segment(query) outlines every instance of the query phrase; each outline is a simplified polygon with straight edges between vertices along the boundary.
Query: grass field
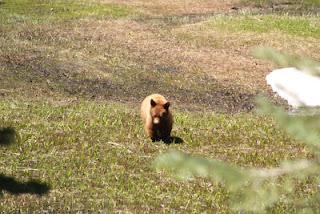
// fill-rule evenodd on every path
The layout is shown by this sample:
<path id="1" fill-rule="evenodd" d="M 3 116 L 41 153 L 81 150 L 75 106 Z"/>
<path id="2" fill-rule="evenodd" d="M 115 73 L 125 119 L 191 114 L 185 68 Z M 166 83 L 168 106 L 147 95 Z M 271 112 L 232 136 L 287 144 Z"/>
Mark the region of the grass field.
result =
<path id="1" fill-rule="evenodd" d="M 275 65 L 252 57 L 252 50 L 257 47 L 267 46 L 283 52 L 308 57 L 320 62 L 320 23 L 318 15 L 313 12 L 318 3 L 298 8 L 305 13 L 299 16 L 279 1 L 275 11 L 264 1 L 249 2 L 208 0 L 197 1 L 185 0 L 170 1 L 162 0 L 149 1 L 145 0 L 119 1 L 108 0 L 72 1 L 28 0 L 2 0 L 0 4 L 0 142 L 1 146 L 0 167 L 0 211 L 4 213 L 90 213 L 94 212 L 137 213 L 166 212 L 193 213 L 206 212 L 231 213 L 228 193 L 224 187 L 205 179 L 186 181 L 175 180 L 163 172 L 157 173 L 152 167 L 153 160 L 160 154 L 173 149 L 229 162 L 245 167 L 267 167 L 278 166 L 282 160 L 311 157 L 307 149 L 278 128 L 273 119 L 255 113 L 255 97 L 262 92 L 276 103 L 284 103 L 276 98 L 265 83 L 265 76 Z M 155 92 L 165 95 L 171 101 L 175 121 L 172 135 L 181 143 L 165 144 L 161 142 L 153 143 L 145 137 L 139 115 L 139 106 L 144 97 Z M 316 183 L 298 183 L 296 198 L 306 198 L 316 191 Z M 268 211 L 278 213 L 295 213 L 293 206 L 284 198 Z"/>

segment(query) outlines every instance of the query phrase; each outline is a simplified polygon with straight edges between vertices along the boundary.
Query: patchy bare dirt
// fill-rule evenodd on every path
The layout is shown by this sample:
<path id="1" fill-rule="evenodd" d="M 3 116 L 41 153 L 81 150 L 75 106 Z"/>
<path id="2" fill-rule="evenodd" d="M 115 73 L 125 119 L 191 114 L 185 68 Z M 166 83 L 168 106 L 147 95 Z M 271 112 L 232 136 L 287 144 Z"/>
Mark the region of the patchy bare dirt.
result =
<path id="1" fill-rule="evenodd" d="M 69 97 L 76 96 L 91 99 L 119 101 L 139 103 L 144 96 L 156 92 L 164 94 L 177 105 L 182 108 L 192 110 L 204 108 L 224 112 L 250 111 L 253 107 L 253 99 L 255 94 L 251 93 L 243 92 L 240 86 L 235 86 L 234 88 L 226 87 L 220 82 L 208 76 L 201 75 L 192 77 L 192 81 L 202 85 L 202 90 L 192 89 L 194 88 L 186 89 L 182 88 L 178 85 L 166 83 L 163 79 L 156 79 L 148 78 L 148 71 L 137 72 L 138 76 L 132 76 L 129 82 L 117 82 L 110 79 L 105 79 L 83 78 L 82 74 L 70 72 L 70 68 L 80 71 L 82 68 L 75 64 L 67 64 L 62 62 L 58 62 L 44 57 L 44 53 L 38 52 L 26 52 L 13 58 L 7 56 L 1 58 L 1 63 L 6 65 L 9 72 L 6 74 L 20 79 L 26 85 L 35 86 L 35 88 L 45 88 L 48 93 L 59 93 Z M 157 71 L 153 71 L 155 75 L 162 76 Z M 122 78 L 121 73 L 119 78 Z M 134 73 L 133 71 L 128 71 Z"/>
<path id="2" fill-rule="evenodd" d="M 174 33 L 170 30 L 161 30 L 154 26 L 133 21 L 110 21 L 112 22 L 94 23 L 90 22 L 80 26 L 67 34 L 75 39 L 86 40 L 92 42 L 98 42 L 104 48 L 111 50 L 105 46 L 112 44 L 113 50 L 124 55 L 136 64 L 152 71 L 157 71 L 178 72 L 187 75 L 198 75 L 205 74 L 230 86 L 241 83 L 242 87 L 246 90 L 250 90 L 257 91 L 266 88 L 264 77 L 268 70 L 267 64 L 260 61 L 251 56 L 250 49 L 239 48 L 238 46 L 231 46 L 227 43 L 218 48 L 208 46 L 197 47 L 176 37 Z M 111 55 L 115 53 L 108 53 Z"/>
<path id="3" fill-rule="evenodd" d="M 261 92 L 273 97 L 272 93 L 265 82 L 265 76 L 272 67 L 267 63 L 256 59 L 251 56 L 251 44 L 257 44 L 268 41 L 268 35 L 253 39 L 251 34 L 239 35 L 229 35 L 216 29 L 204 32 L 195 30 L 200 26 L 195 26 L 208 18 L 215 12 L 234 12 L 238 1 L 155 1 L 133 0 L 131 1 L 117 1 L 117 3 L 125 4 L 142 9 L 148 15 L 138 18 L 110 20 L 85 19 L 51 24 L 21 24 L 16 28 L 8 28 L 5 32 L 0 30 L 1 48 L 0 55 L 1 73 L 0 82 L 3 86 L 0 96 L 10 98 L 15 90 L 31 99 L 33 94 L 38 97 L 64 96 L 71 97 L 82 97 L 86 99 L 94 99 L 138 103 L 147 95 L 151 93 L 162 93 L 182 108 L 193 109 L 210 109 L 215 111 L 230 112 L 250 111 L 254 106 L 254 97 Z M 180 37 L 191 33 L 195 38 L 184 39 Z M 302 45 L 298 49 L 314 50 Z M 271 44 L 281 49 L 281 43 Z M 106 0 L 106 3 L 115 2 Z M 289 42 L 284 44 L 289 47 Z"/>
<path id="4" fill-rule="evenodd" d="M 199 109 L 204 108 L 224 112 L 250 111 L 254 105 L 254 97 L 260 92 L 265 91 L 264 79 L 265 71 L 265 65 L 260 63 L 235 49 L 226 47 L 218 49 L 206 47 L 196 47 L 178 39 L 167 29 L 158 29 L 157 25 L 127 20 L 120 20 L 116 21 L 97 21 L 79 22 L 74 25 L 50 26 L 37 26 L 32 29 L 22 28 L 14 34 L 16 38 L 29 44 L 33 49 L 24 48 L 19 54 L 0 56 L 0 63 L 5 64 L 9 71 L 6 75 L 17 76 L 23 84 L 43 89 L 45 93 L 97 99 L 132 102 L 138 103 L 145 96 L 151 93 L 161 93 L 168 97 L 179 106 L 189 109 Z M 32 43 L 39 40 L 38 44 Z"/>

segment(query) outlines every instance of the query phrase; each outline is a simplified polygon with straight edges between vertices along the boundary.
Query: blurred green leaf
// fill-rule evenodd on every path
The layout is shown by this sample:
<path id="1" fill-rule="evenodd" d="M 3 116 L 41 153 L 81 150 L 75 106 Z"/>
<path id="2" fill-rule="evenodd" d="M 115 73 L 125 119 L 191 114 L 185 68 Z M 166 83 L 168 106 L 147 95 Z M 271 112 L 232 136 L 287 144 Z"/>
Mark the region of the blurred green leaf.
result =
<path id="1" fill-rule="evenodd" d="M 180 152 L 174 151 L 161 155 L 155 160 L 154 165 L 157 171 L 164 170 L 169 172 L 177 177 L 187 179 L 197 177 L 202 177 L 211 179 L 224 184 L 232 194 L 231 195 L 232 207 L 236 210 L 243 210 L 255 213 L 263 213 L 282 198 L 287 197 L 287 203 L 293 203 L 296 209 L 300 211 L 309 213 L 318 210 L 318 203 L 320 200 L 320 194 L 315 194 L 307 199 L 303 197 L 299 200 L 293 201 L 289 194 L 294 194 L 298 182 L 304 183 L 310 178 L 319 178 L 320 174 L 320 118 L 318 112 L 313 109 L 300 109 L 294 113 L 287 113 L 283 108 L 274 106 L 265 98 L 260 98 L 257 99 L 259 113 L 268 114 L 275 118 L 280 128 L 284 129 L 291 135 L 307 145 L 310 150 L 314 155 L 314 159 L 306 160 L 285 161 L 278 167 L 267 169 L 258 168 L 256 169 L 245 169 L 217 160 L 211 160 L 200 157 L 194 157 Z M 312 60 L 281 54 L 269 48 L 264 48 L 255 50 L 255 54 L 258 58 L 271 60 L 281 66 L 293 66 L 302 69 L 307 72 L 320 75 L 320 65 Z"/>
<path id="2" fill-rule="evenodd" d="M 295 137 L 300 140 L 304 141 L 307 145 L 313 148 L 313 152 L 318 154 L 320 151 L 320 117 L 315 115 L 307 115 L 302 113 L 295 115 L 290 115 L 285 112 L 283 108 L 274 106 L 264 98 L 259 97 L 257 101 L 259 108 L 259 112 L 272 115 L 277 121 L 279 125 L 283 128 L 291 135 Z"/>
<path id="3" fill-rule="evenodd" d="M 221 182 L 227 184 L 231 188 L 237 188 L 245 182 L 248 177 L 242 171 L 240 168 L 230 165 L 220 161 L 214 160 L 210 160 L 203 158 L 199 157 L 195 157 L 176 151 L 172 151 L 161 155 L 155 160 L 154 165 L 157 171 L 163 170 L 167 170 L 176 175 L 178 178 L 187 179 L 198 177 L 210 178 L 216 181 Z"/>
<path id="4" fill-rule="evenodd" d="M 310 73 L 314 75 L 320 75 L 320 63 L 308 58 L 304 58 L 286 54 L 283 54 L 271 48 L 261 47 L 257 48 L 253 51 L 253 55 L 258 58 L 271 61 L 281 67 L 295 67 L 308 73 Z"/>

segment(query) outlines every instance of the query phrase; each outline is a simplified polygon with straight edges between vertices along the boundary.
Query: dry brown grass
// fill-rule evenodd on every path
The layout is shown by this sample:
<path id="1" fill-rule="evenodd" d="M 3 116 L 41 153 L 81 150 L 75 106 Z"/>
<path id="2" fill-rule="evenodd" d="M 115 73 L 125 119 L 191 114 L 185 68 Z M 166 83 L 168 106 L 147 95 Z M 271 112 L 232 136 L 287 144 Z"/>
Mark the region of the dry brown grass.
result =
<path id="1" fill-rule="evenodd" d="M 273 69 L 274 65 L 254 58 L 252 54 L 256 47 L 271 47 L 282 52 L 294 55 L 310 57 L 316 60 L 320 60 L 319 50 L 320 46 L 319 39 L 308 37 L 302 37 L 284 34 L 280 32 L 272 32 L 264 33 L 228 31 L 211 25 L 212 21 L 208 21 L 200 22 L 195 24 L 185 25 L 172 30 L 172 34 L 176 36 L 178 40 L 182 40 L 186 42 L 198 52 L 203 54 L 192 53 L 192 57 L 197 58 L 193 64 L 199 64 L 203 70 L 214 76 L 215 78 L 237 83 L 249 89 L 260 89 L 267 90 L 268 88 L 265 82 L 265 75 Z"/>
<path id="2" fill-rule="evenodd" d="M 152 16 L 175 15 L 196 14 L 200 14 L 218 12 L 226 12 L 231 10 L 231 8 L 239 3 L 239 0 L 227 0 L 229 1 L 221 0 L 178 0 L 174 1 L 162 0 L 156 0 L 152 1 L 146 0 L 128 0 L 130 1 L 122 0 L 118 1 L 114 0 L 98 0 L 99 2 L 112 3 L 118 3 L 133 6 L 141 9 L 147 14 Z"/>
<path id="3" fill-rule="evenodd" d="M 240 57 L 233 52 L 220 51 L 213 48 L 197 47 L 187 42 L 182 41 L 173 34 L 171 29 L 160 29 L 155 25 L 132 20 L 86 21 L 82 20 L 81 22 L 75 22 L 73 26 L 67 25 L 38 25 L 31 28 L 27 26 L 11 32 L 16 47 L 20 47 L 21 51 L 10 60 L 9 67 L 17 67 L 21 69 L 32 69 L 26 79 L 32 79 L 33 75 L 44 79 L 42 86 L 46 90 L 51 89 L 60 93 L 82 94 L 95 97 L 106 96 L 111 99 L 132 100 L 137 100 L 154 90 L 159 90 L 175 98 L 177 103 L 183 103 L 187 102 L 199 105 L 210 105 L 215 109 L 238 109 L 247 108 L 251 109 L 248 104 L 258 89 L 233 81 L 237 74 L 242 75 L 238 65 L 245 62 L 241 57 L 237 63 L 224 63 L 231 58 Z M 228 78 L 220 78 L 227 76 L 222 72 L 229 72 L 233 71 L 233 75 L 228 75 Z M 62 84 L 63 90 L 56 89 Z M 33 51 L 25 47 L 32 47 Z"/>
<path id="4" fill-rule="evenodd" d="M 235 38 L 229 40 L 227 35 L 220 32 L 209 34 L 207 38 L 219 37 L 220 47 L 214 47 L 209 44 L 200 46 L 194 45 L 193 42 L 181 40 L 177 33 L 181 28 L 175 29 L 175 28 L 167 30 L 159 29 L 155 26 L 150 25 L 130 20 L 122 20 L 118 21 L 98 22 L 89 22 L 83 25 L 77 27 L 69 34 L 79 38 L 87 40 L 90 42 L 99 42 L 103 47 L 108 43 L 112 43 L 118 54 L 121 52 L 126 55 L 131 59 L 141 64 L 144 69 L 153 70 L 165 69 L 182 72 L 186 76 L 203 74 L 207 74 L 215 79 L 220 80 L 230 87 L 234 84 L 241 85 L 244 89 L 256 91 L 259 89 L 266 89 L 265 85 L 264 76 L 269 70 L 266 63 L 263 63 L 253 58 L 250 52 L 252 47 L 244 47 L 240 45 L 235 45 Z M 202 39 L 206 38 L 206 34 L 202 34 Z M 237 43 L 242 43 L 241 37 Z"/>
<path id="5" fill-rule="evenodd" d="M 221 15 L 210 17 L 211 12 L 228 13 L 231 5 L 238 5 L 237 1 L 152 1 L 116 1 L 134 8 L 141 8 L 143 14 L 140 18 L 132 17 L 113 19 L 86 18 L 67 22 L 43 23 L 33 24 L 25 23 L 6 29 L 6 33 L 1 33 L 3 51 L 0 55 L 0 61 L 20 76 L 20 82 L 16 88 L 30 87 L 22 93 L 41 93 L 60 96 L 71 95 L 128 101 L 136 102 L 149 93 L 154 92 L 160 92 L 171 96 L 178 103 L 190 102 L 201 106 L 205 104 L 215 109 L 224 109 L 231 105 L 233 110 L 243 103 L 247 106 L 258 92 L 271 93 L 265 82 L 265 75 L 274 67 L 269 63 L 255 59 L 250 52 L 257 46 L 269 46 L 282 51 L 319 59 L 319 44 L 318 39 L 297 37 L 279 32 L 255 33 L 225 29 L 215 23 L 215 19 L 219 19 Z M 13 73 L 6 70 L 5 75 L 14 78 Z M 17 49 L 16 53 L 8 51 L 13 49 Z M 13 90 L 10 85 L 5 90 Z M 108 4 L 113 1 L 100 1 Z M 39 80 L 30 83 L 33 78 Z M 153 14 L 154 9 L 158 14 Z M 199 15 L 190 16 L 195 13 Z M 20 69 L 19 73 L 15 68 Z M 30 72 L 20 72 L 26 70 Z"/>

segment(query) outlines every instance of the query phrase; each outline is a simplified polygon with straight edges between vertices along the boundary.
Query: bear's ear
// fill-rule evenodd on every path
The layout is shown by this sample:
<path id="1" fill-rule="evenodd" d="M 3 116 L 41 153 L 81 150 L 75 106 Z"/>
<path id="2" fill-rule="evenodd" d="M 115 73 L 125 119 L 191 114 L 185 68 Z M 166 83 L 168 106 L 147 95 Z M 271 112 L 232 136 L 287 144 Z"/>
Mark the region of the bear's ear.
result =
<path id="1" fill-rule="evenodd" d="M 168 110 L 170 106 L 170 102 L 168 102 L 164 104 L 164 108 L 167 110 Z"/>
<path id="2" fill-rule="evenodd" d="M 156 106 L 156 102 L 152 99 L 151 99 L 150 103 L 152 107 L 155 107 Z"/>

